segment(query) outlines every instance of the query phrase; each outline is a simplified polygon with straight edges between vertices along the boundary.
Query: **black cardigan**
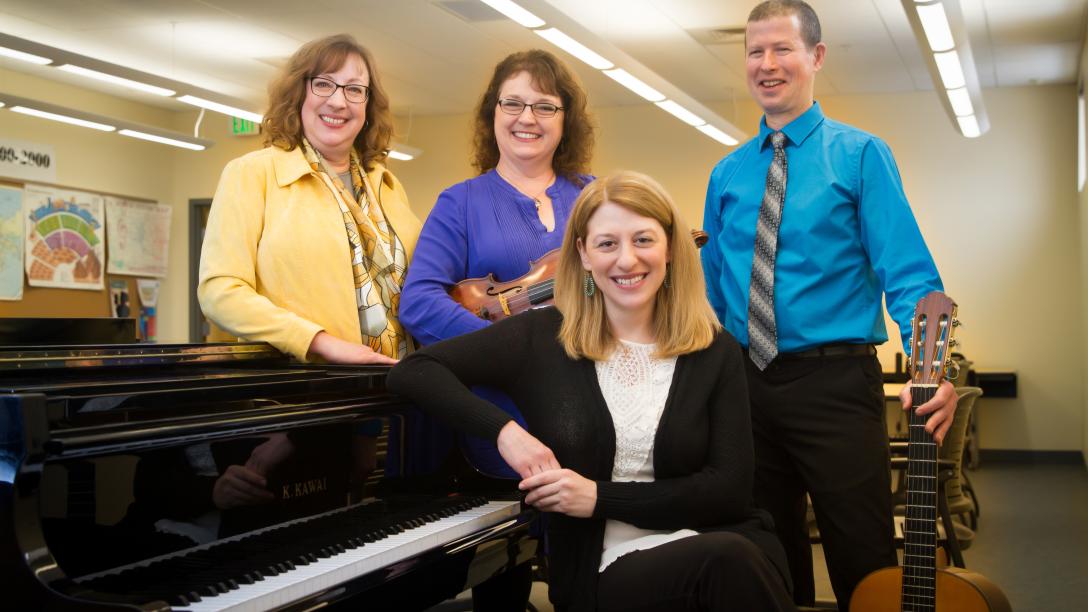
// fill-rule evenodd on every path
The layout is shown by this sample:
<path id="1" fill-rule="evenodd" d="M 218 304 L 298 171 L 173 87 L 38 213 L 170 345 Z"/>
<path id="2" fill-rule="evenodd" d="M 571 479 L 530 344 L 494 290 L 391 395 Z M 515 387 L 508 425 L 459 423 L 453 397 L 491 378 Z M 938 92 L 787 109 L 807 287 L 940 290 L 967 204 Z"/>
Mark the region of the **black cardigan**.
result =
<path id="1" fill-rule="evenodd" d="M 729 530 L 741 532 L 762 548 L 784 576 L 788 577 L 784 555 L 768 515 L 752 506 L 753 444 L 742 350 L 729 333 L 719 333 L 709 348 L 679 357 L 654 444 L 654 482 L 610 482 L 615 452 L 615 434 L 611 417 L 598 385 L 594 362 L 587 359 L 570 360 L 556 339 L 562 316 L 554 307 L 512 317 L 479 331 L 434 344 L 408 356 L 389 372 L 388 387 L 466 433 L 493 440 L 511 417 L 498 407 L 474 395 L 467 387 L 481 383 L 508 392 L 525 417 L 530 432 L 553 450 L 559 464 L 597 482 L 598 496 L 593 518 L 584 519 L 551 513 L 548 523 L 550 598 L 558 608 L 594 610 L 605 519 L 616 519 L 645 529 L 672 530 L 688 528 L 700 531 Z"/>

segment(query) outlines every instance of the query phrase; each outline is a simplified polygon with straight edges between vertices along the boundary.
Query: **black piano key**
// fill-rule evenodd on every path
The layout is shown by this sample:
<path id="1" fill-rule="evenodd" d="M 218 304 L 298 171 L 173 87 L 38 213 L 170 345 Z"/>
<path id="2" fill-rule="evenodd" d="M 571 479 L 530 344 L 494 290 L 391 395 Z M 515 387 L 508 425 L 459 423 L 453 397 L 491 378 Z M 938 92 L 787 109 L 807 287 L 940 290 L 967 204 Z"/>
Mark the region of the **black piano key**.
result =
<path id="1" fill-rule="evenodd" d="M 150 600 L 159 599 L 181 608 L 204 597 L 223 593 L 291 570 L 385 538 L 445 518 L 486 503 L 486 498 L 452 498 L 402 503 L 372 504 L 261 532 L 128 570 L 92 581 L 94 589 L 110 592 L 140 592 Z"/>

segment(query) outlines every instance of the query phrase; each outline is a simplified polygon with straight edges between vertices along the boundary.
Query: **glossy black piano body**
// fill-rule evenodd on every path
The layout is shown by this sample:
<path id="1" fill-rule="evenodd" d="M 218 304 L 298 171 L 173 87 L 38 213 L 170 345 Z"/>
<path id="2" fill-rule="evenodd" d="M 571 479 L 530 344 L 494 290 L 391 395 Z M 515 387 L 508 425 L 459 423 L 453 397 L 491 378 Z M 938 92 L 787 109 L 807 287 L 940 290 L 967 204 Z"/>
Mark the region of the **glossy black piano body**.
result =
<path id="1" fill-rule="evenodd" d="M 521 509 L 513 483 L 475 478 L 469 469 L 423 474 L 412 457 L 413 425 L 419 416 L 414 408 L 384 391 L 385 368 L 305 365 L 290 362 L 264 344 L 128 345 L 0 349 L 0 571 L 4 609 L 207 609 L 233 597 L 243 599 L 308 572 L 321 575 L 252 600 L 252 608 L 308 609 L 325 603 L 361 609 L 414 609 L 431 605 L 533 556 L 536 543 L 526 537 L 532 514 Z"/>

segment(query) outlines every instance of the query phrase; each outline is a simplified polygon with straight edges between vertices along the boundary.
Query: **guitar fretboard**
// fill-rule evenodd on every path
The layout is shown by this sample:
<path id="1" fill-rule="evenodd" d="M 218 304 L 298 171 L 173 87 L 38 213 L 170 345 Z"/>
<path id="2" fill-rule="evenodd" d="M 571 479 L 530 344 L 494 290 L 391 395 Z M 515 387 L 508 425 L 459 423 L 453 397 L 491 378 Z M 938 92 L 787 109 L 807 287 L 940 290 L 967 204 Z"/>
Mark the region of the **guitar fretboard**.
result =
<path id="1" fill-rule="evenodd" d="M 937 542 L 937 469 L 938 449 L 932 435 L 925 430 L 925 423 L 929 415 L 917 415 L 913 409 L 932 399 L 936 391 L 936 385 L 912 386 L 912 406 L 909 427 L 907 482 L 907 505 L 904 529 L 905 551 L 902 569 L 903 578 L 901 596 L 901 611 L 906 612 L 934 611 L 936 602 L 936 576 L 935 557 Z"/>

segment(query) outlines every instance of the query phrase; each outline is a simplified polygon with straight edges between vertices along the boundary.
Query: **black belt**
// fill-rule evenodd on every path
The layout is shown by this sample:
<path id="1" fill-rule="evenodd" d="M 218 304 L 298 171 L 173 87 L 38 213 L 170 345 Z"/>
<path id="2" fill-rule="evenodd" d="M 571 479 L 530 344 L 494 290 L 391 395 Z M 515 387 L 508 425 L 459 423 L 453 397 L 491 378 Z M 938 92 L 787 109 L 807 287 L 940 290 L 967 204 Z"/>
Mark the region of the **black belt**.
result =
<path id="1" fill-rule="evenodd" d="M 806 359 L 826 357 L 870 356 L 878 354 L 874 344 L 865 344 L 835 343 L 796 352 L 780 353 L 775 360 L 785 360 Z"/>

